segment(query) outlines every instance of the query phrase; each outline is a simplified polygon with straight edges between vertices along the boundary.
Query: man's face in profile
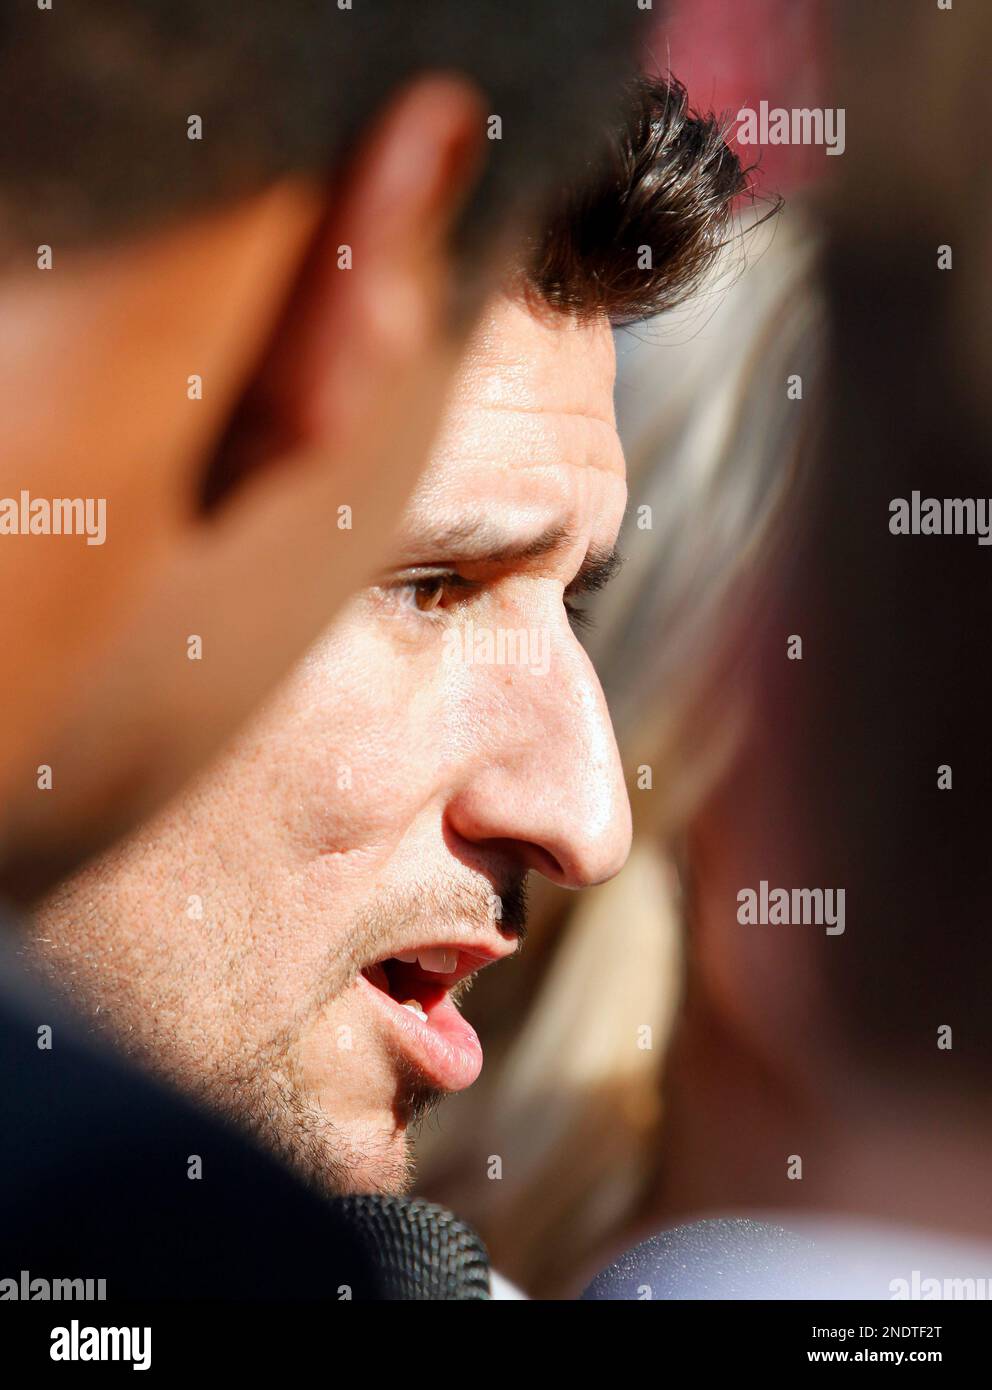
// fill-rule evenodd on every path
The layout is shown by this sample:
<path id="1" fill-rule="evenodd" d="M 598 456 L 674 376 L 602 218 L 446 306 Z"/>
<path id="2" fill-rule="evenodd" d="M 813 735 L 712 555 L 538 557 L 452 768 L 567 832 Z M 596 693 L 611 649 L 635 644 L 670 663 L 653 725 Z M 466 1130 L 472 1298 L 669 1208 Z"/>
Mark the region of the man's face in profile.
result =
<path id="1" fill-rule="evenodd" d="M 606 320 L 580 325 L 565 316 L 500 298 L 477 333 L 433 459 L 407 512 L 389 573 L 356 597 L 252 728 L 173 809 L 61 889 L 41 910 L 37 948 L 107 1031 L 157 1070 L 261 1131 L 268 1141 L 334 1189 L 400 1189 L 407 1181 L 406 1128 L 435 1095 L 471 1085 L 483 1061 L 476 1037 L 453 1004 L 475 971 L 515 952 L 523 926 L 523 882 L 530 869 L 570 888 L 594 884 L 619 871 L 629 847 L 629 811 L 618 756 L 599 684 L 573 629 L 583 593 L 607 577 L 626 498 L 622 455 L 613 420 L 614 345 Z"/>

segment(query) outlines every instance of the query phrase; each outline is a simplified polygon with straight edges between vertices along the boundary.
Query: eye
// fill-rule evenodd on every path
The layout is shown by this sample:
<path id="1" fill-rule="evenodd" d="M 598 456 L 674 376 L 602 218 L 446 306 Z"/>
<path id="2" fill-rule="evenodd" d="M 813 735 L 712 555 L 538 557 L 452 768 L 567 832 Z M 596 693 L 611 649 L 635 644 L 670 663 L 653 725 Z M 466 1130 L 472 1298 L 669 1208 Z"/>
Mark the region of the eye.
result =
<path id="1" fill-rule="evenodd" d="M 413 609 L 426 616 L 439 616 L 449 603 L 477 590 L 478 585 L 451 571 L 433 571 L 429 572 L 409 572 L 405 575 L 399 575 L 389 588 L 401 608 Z"/>
<path id="2" fill-rule="evenodd" d="M 411 581 L 405 586 L 410 593 L 415 607 L 421 612 L 429 612 L 438 607 L 444 595 L 446 584 L 446 576 L 439 575 Z"/>

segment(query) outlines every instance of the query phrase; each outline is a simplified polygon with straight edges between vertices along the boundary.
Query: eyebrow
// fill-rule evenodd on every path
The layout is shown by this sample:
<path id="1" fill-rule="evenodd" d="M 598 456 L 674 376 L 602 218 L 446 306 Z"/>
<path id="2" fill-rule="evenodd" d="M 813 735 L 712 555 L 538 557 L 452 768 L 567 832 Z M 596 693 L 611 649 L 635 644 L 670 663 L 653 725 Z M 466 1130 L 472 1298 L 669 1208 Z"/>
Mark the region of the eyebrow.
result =
<path id="1" fill-rule="evenodd" d="M 547 527 L 535 537 L 523 540 L 508 536 L 484 518 L 468 521 L 460 521 L 449 527 L 427 528 L 417 534 L 418 547 L 425 553 L 435 553 L 463 563 L 502 565 L 532 561 L 573 543 L 576 532 L 559 522 Z M 566 587 L 565 593 L 572 596 L 599 592 L 621 568 L 622 558 L 616 549 L 593 546 L 587 553 L 574 577 Z"/>
<path id="2" fill-rule="evenodd" d="M 417 545 L 425 553 L 435 553 L 469 563 L 489 563 L 497 565 L 538 559 L 551 552 L 575 542 L 575 532 L 561 523 L 550 526 L 533 538 L 522 540 L 508 535 L 484 517 L 473 520 L 457 522 L 448 527 L 426 528 L 417 532 Z"/>
<path id="3" fill-rule="evenodd" d="M 615 547 L 607 551 L 599 547 L 593 547 L 587 554 L 573 580 L 566 586 L 565 593 L 570 597 L 595 593 L 603 589 L 616 574 L 623 564 L 623 558 Z"/>

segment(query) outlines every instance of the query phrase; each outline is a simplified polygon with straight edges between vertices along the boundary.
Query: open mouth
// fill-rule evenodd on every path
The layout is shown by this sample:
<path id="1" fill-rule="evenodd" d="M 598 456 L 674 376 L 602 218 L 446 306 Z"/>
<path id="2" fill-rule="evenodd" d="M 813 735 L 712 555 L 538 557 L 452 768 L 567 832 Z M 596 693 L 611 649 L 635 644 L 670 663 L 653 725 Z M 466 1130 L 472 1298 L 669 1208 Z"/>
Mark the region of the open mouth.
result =
<path id="1" fill-rule="evenodd" d="M 423 1017 L 422 1021 L 428 1021 L 429 1006 L 435 1006 L 446 993 L 455 1002 L 464 995 L 471 973 L 479 967 L 474 964 L 458 972 L 460 951 L 432 948 L 419 953 L 411 952 L 386 959 L 366 968 L 363 974 L 376 987 Z"/>
<path id="2" fill-rule="evenodd" d="M 471 1085 L 481 1071 L 483 1056 L 477 1033 L 458 1011 L 456 1000 L 464 995 L 471 977 L 493 958 L 478 956 L 454 946 L 424 948 L 384 959 L 362 969 L 359 979 L 391 1028 L 394 1043 L 407 1061 L 433 1086 L 454 1092 Z"/>

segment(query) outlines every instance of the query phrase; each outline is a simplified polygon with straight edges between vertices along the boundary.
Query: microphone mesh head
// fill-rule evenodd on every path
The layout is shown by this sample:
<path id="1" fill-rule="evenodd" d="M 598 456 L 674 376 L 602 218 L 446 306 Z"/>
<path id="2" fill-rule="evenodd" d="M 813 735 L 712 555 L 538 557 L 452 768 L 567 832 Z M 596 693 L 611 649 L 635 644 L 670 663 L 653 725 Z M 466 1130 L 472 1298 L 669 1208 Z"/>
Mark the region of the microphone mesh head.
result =
<path id="1" fill-rule="evenodd" d="M 486 1300 L 490 1299 L 489 1262 L 484 1244 L 473 1229 L 442 1206 L 419 1199 L 364 1194 L 342 1197 L 335 1202 L 381 1278 L 381 1297 L 398 1300 Z"/>
<path id="2" fill-rule="evenodd" d="M 585 1300 L 635 1300 L 646 1298 L 673 1300 L 753 1300 L 801 1297 L 797 1290 L 816 1270 L 820 1256 L 813 1243 L 784 1228 L 747 1218 L 713 1218 L 663 1231 L 624 1253 L 616 1262 L 598 1274 L 580 1297 Z"/>

